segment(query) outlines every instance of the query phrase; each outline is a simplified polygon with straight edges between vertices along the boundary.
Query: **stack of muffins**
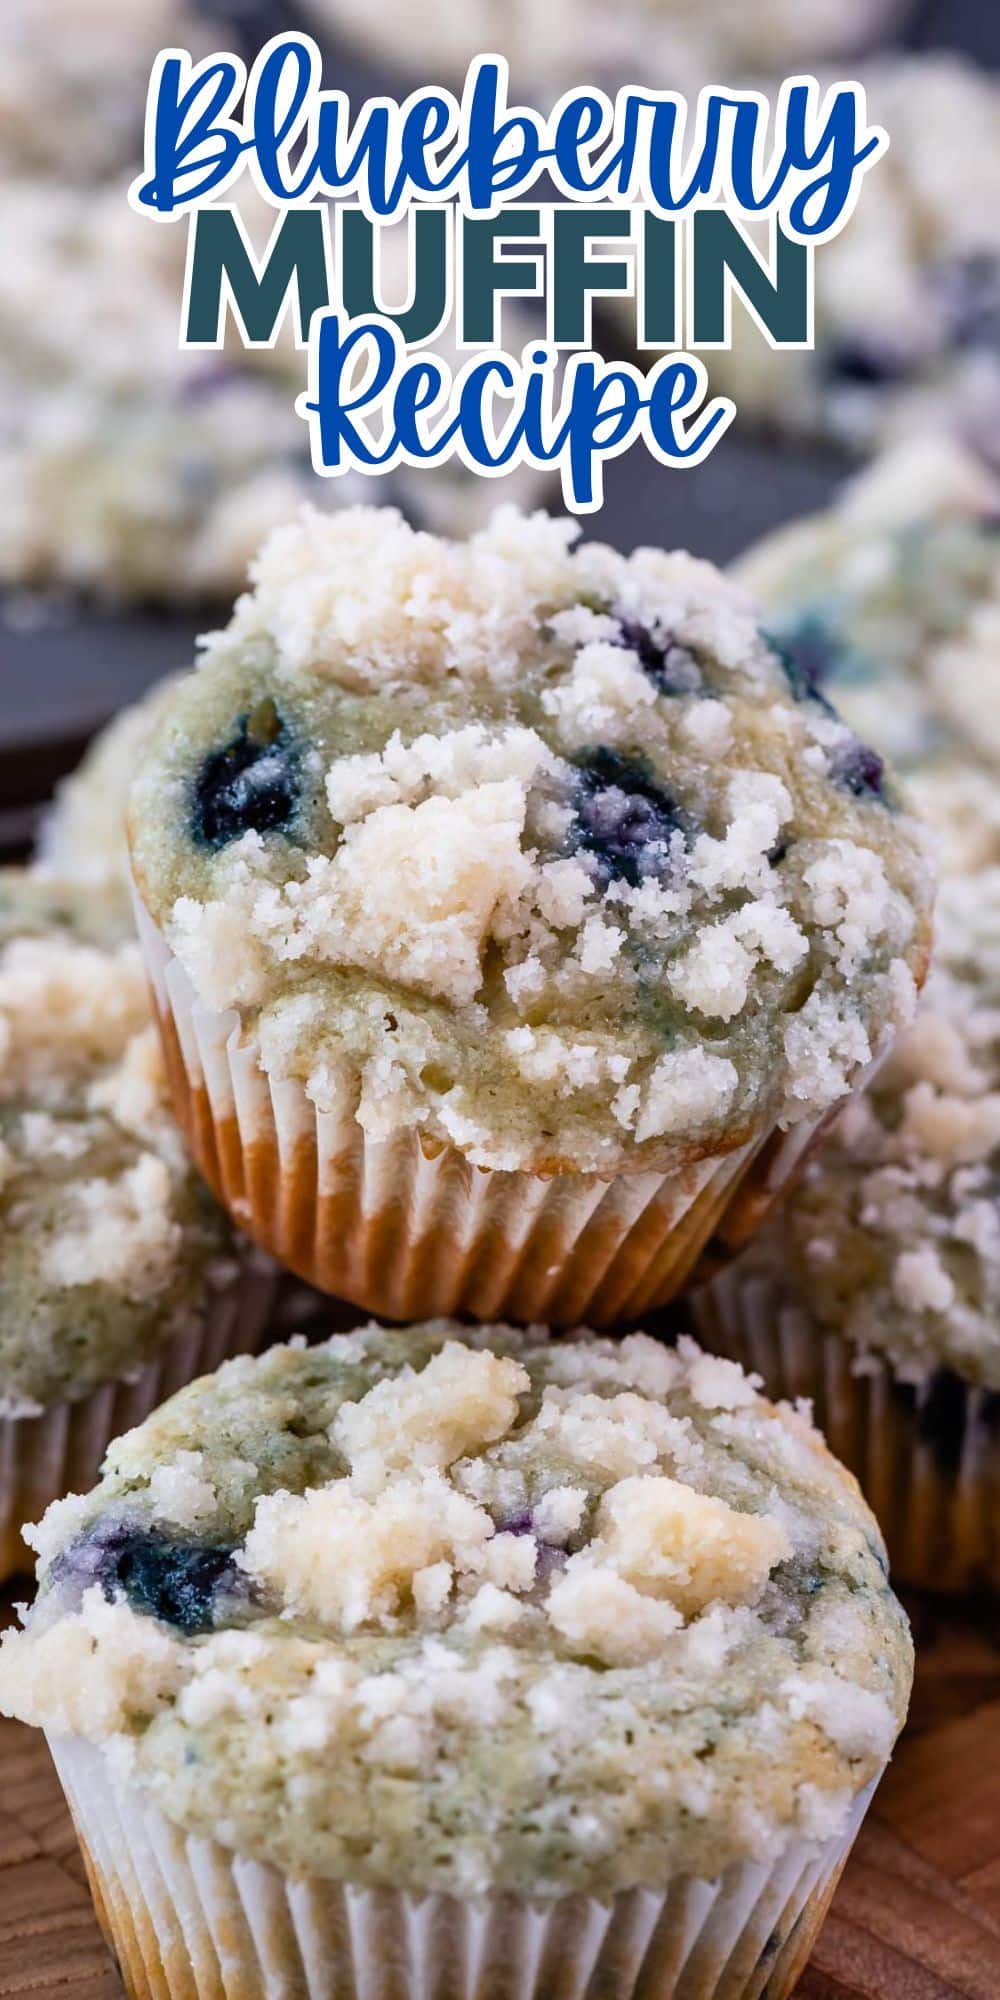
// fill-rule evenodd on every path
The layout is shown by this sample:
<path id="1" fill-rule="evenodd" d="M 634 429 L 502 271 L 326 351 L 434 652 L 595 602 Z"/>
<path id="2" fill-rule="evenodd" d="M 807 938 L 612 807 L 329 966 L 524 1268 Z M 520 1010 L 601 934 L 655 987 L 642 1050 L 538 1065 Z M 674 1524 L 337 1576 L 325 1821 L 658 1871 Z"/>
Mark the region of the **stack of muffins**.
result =
<path id="1" fill-rule="evenodd" d="M 267 542 L 229 626 L 118 740 L 135 773 L 127 815 L 136 915 L 177 1123 L 216 1203 L 199 1226 L 227 1231 L 234 1270 L 264 1255 L 324 1292 L 392 1321 L 231 1357 L 111 1444 L 91 1494 L 60 1493 L 29 1537 L 40 1559 L 37 1603 L 0 1653 L 0 1703 L 46 1730 L 80 1833 L 100 1917 L 134 1996 L 316 1996 L 781 2000 L 795 1982 L 906 1711 L 913 1657 L 874 1516 L 799 1407 L 764 1400 L 759 1379 L 674 1329 L 634 1330 L 719 1257 L 755 1238 L 824 1126 L 877 1070 L 861 1121 L 876 1124 L 890 1050 L 912 1021 L 929 961 L 933 868 L 884 758 L 840 718 L 787 641 L 767 634 L 744 587 L 685 555 L 576 546 L 568 524 L 504 511 L 464 545 L 415 532 L 389 509 L 302 514 Z M 88 1124 L 117 1119 L 110 1171 L 134 1175 L 153 1115 L 125 1057 L 95 1034 L 93 1065 L 65 1098 L 10 1089 L 14 1201 L 30 1155 L 37 1201 L 98 1208 L 88 1154 L 30 1138 L 39 1113 Z M 119 759 L 102 750 L 46 829 L 46 868 L 63 868 L 65 909 L 122 908 L 120 849 L 103 811 L 100 854 L 78 851 L 89 795 L 118 796 Z M 51 873 L 11 885 L 18 934 L 1 962 L 17 1028 L 28 901 L 55 892 Z M 60 1224 L 41 1264 L 47 1309 L 59 1275 L 77 1282 Z M 46 1376 L 37 1400 L 89 1392 L 104 1335 L 86 1374 Z"/>

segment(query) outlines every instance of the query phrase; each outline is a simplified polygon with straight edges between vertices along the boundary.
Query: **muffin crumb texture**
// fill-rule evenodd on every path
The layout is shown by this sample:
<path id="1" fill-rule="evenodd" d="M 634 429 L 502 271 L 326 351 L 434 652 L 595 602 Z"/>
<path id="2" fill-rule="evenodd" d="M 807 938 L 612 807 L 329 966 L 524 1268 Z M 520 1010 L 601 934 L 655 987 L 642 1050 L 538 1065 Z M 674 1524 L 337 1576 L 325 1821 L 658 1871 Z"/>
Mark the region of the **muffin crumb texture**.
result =
<path id="1" fill-rule="evenodd" d="M 905 776 L 914 804 L 933 828 L 943 870 L 959 874 L 1000 860 L 1000 809 L 995 774 L 1000 751 L 1000 712 L 994 668 L 1000 624 L 1000 480 L 979 459 L 946 437 L 920 437 L 888 452 L 844 488 L 830 508 L 778 530 L 749 550 L 736 567 L 742 583 L 760 599 L 769 631 L 803 683 L 832 700 L 860 735 L 890 757 Z"/>
<path id="2" fill-rule="evenodd" d="M 636 1334 L 614 1341 L 438 1322 L 397 1333 L 372 1325 L 309 1350 L 296 1343 L 193 1384 L 111 1448 L 100 1487 L 56 1504 L 33 1534 L 43 1586 L 25 1632 L 6 1636 L 0 1658 L 0 1697 L 8 1713 L 104 1744 L 114 1770 L 184 1826 L 291 1871 L 472 1895 L 499 1886 L 548 1897 L 578 1887 L 602 1894 L 684 1872 L 713 1877 L 732 1860 L 780 1854 L 791 1840 L 827 1840 L 888 1756 L 904 1714 L 912 1666 L 907 1627 L 887 1584 L 879 1533 L 856 1488 L 800 1414 L 765 1403 L 736 1365 Z"/>
<path id="3" fill-rule="evenodd" d="M 229 628 L 209 641 L 200 671 L 178 687 L 154 728 L 130 805 L 133 853 L 141 894 L 204 1005 L 236 1009 L 270 1076 L 300 1080 L 318 1109 L 382 1139 L 408 1126 L 488 1167 L 603 1170 L 693 1160 L 780 1123 L 816 1116 L 846 1091 L 911 1011 L 926 954 L 931 872 L 885 766 L 791 670 L 739 588 L 693 558 L 641 550 L 627 560 L 595 543 L 574 550 L 570 524 L 505 511 L 464 546 L 412 531 L 392 510 L 303 515 L 267 542 Z"/>
<path id="4" fill-rule="evenodd" d="M 990 1390 L 1000 1390 L 1000 1181 L 1000 869 L 993 867 L 971 878 L 946 877 L 939 902 L 935 961 L 917 1015 L 868 1091 L 840 1113 L 829 1140 L 785 1208 L 748 1256 L 773 1262 L 790 1276 L 821 1326 L 838 1330 L 864 1354 L 887 1352 L 900 1379 L 918 1383 L 942 1367 Z"/>
<path id="5" fill-rule="evenodd" d="M 0 873 L 0 1402 L 4 1414 L 30 1414 L 48 1402 L 79 1396 L 98 1382 L 137 1369 L 161 1342 L 190 1324 L 202 1306 L 210 1273 L 221 1275 L 232 1244 L 227 1226 L 191 1170 L 168 1109 L 158 1038 L 151 1022 L 142 960 L 117 891 L 9 871 Z"/>

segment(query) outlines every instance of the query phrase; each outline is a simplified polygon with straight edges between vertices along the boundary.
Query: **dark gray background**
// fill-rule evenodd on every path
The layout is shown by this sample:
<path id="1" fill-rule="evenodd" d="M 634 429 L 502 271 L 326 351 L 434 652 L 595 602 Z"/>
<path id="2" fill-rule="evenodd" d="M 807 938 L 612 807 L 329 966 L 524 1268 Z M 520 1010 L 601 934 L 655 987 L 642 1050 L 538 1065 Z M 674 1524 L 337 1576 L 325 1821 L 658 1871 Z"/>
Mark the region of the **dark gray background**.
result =
<path id="1" fill-rule="evenodd" d="M 93 729 L 161 674 L 189 658 L 195 633 L 225 616 L 209 607 L 200 617 L 132 612 L 119 614 L 68 603 L 39 607 L 9 602 L 0 623 L 0 847 L 11 853 L 24 845 L 37 807 L 61 772 L 72 767 Z M 773 525 L 823 504 L 850 469 L 837 455 L 743 436 L 734 428 L 701 466 L 679 472 L 660 467 L 639 446 L 605 468 L 605 507 L 585 523 L 585 531 L 628 549 L 641 542 L 683 547 L 724 562 Z M 904 39 L 909 47 L 960 47 L 993 69 L 1000 67 L 1000 4 L 993 0 L 918 0 Z M 345 56 L 330 68 L 355 97 L 386 81 L 367 65 Z M 270 28 L 291 22 L 291 0 L 248 0 L 255 15 Z M 206 11 L 225 12 L 225 0 L 205 0 Z"/>

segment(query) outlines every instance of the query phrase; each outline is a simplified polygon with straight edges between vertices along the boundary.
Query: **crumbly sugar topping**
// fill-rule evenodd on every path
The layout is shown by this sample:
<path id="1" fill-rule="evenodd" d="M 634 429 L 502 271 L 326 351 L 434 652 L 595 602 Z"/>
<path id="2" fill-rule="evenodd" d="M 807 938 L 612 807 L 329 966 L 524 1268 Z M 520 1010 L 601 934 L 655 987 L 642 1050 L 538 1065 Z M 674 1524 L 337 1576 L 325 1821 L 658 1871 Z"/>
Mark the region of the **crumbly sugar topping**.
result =
<path id="1" fill-rule="evenodd" d="M 862 1352 L 887 1353 L 902 1378 L 920 1381 L 943 1366 L 991 1389 L 1000 1389 L 1000 868 L 964 878 L 945 878 L 940 895 L 935 960 L 917 1015 L 866 1093 L 841 1112 L 829 1142 L 751 1257 L 778 1258 L 818 1321 L 847 1337 Z"/>
<path id="2" fill-rule="evenodd" d="M 22 157 L 0 219 L 0 373 L 6 418 L 0 460 L 8 502 L 0 526 L 0 578 L 7 585 L 52 585 L 123 599 L 229 599 L 245 580 L 247 562 L 259 540 L 310 492 L 313 482 L 293 405 L 297 382 L 246 356 L 184 354 L 177 343 L 178 303 L 183 282 L 184 231 L 152 228 L 127 205 L 127 179 L 117 176 L 99 186 L 26 168 Z M 54 52 L 93 39 L 81 33 L 75 0 L 9 0 L 15 13 L 31 13 L 36 37 L 38 7 L 74 15 L 74 24 L 43 38 L 47 66 Z M 34 121 L 21 146 L 27 157 L 35 129 L 75 134 L 74 166 L 82 151 L 79 120 L 39 109 L 40 72 L 35 87 L 21 84 Z M 128 110 L 140 125 L 130 133 L 123 166 L 141 151 L 141 105 L 152 56 L 172 35 L 153 27 Z M 102 0 L 109 12 L 123 16 L 113 62 L 101 64 L 105 87 L 129 40 L 124 17 L 149 12 L 121 0 Z M 98 115 L 82 78 L 78 110 L 88 132 L 115 130 L 107 101 Z M 0 34 L 0 155 L 9 105 L 5 7 Z M 180 9 L 179 44 L 192 50 L 192 23 Z M 29 344 L 20 331 L 29 322 L 38 332 Z"/>
<path id="3" fill-rule="evenodd" d="M 271 348 L 246 349 L 227 311 L 222 354 L 180 350 L 177 315 L 184 281 L 185 230 L 153 227 L 128 206 L 128 181 L 141 151 L 143 102 L 152 55 L 163 45 L 214 47 L 218 31 L 167 0 L 97 0 L 83 34 L 76 0 L 5 0 L 0 26 L 0 164 L 17 93 L 21 96 L 13 137 L 18 171 L 8 177 L 0 223 L 0 388 L 5 416 L 0 461 L 6 501 L 0 521 L 0 583 L 31 588 L 55 585 L 121 600 L 232 604 L 256 548 L 307 499 L 333 510 L 361 497 L 368 483 L 358 473 L 333 482 L 316 478 L 295 400 L 306 387 L 306 361 L 286 312 Z M 494 489 L 457 462 L 436 468 L 398 468 L 391 479 L 393 497 L 428 521 L 465 532 L 496 503 Z M 132 44 L 148 39 L 148 55 L 119 106 L 137 121 L 121 154 L 122 172 L 98 184 L 76 171 L 95 132 L 120 142 L 112 101 Z M 223 198 L 236 204 L 254 256 L 265 259 L 276 211 L 242 181 Z M 379 243 L 384 296 L 403 304 L 408 287 L 405 221 Z M 64 142 L 75 171 L 56 175 L 33 157 L 39 132 Z M 83 824 L 84 843 L 99 864 L 117 835 L 100 800 L 96 811 L 105 833 Z M 529 317 L 515 300 L 505 311 L 505 333 L 515 352 L 533 335 Z M 532 496 L 542 475 L 522 466 L 503 475 L 508 497 Z M 56 52 L 70 61 L 54 106 L 43 108 L 61 72 Z M 72 785 L 61 800 L 63 816 L 76 810 L 82 792 Z M 37 75 L 29 82 L 18 60 L 31 43 Z M 174 27 L 157 30 L 154 19 L 175 15 Z M 66 15 L 47 32 L 39 17 Z M 114 58 L 98 56 L 111 40 Z M 69 87 L 78 67 L 79 96 Z M 92 100 L 100 79 L 101 108 Z"/>
<path id="4" fill-rule="evenodd" d="M 799 1415 L 764 1403 L 743 1373 L 683 1340 L 672 1350 L 639 1333 L 619 1341 L 437 1323 L 393 1333 L 372 1325 L 312 1349 L 292 1344 L 193 1384 L 111 1448 L 103 1481 L 90 1497 L 58 1502 L 35 1533 L 43 1589 L 24 1633 L 7 1636 L 0 1657 L 0 1699 L 9 1713 L 94 1740 L 179 1823 L 287 1868 L 473 1894 L 497 1886 L 548 1894 L 600 1885 L 601 1894 L 678 1871 L 711 1874 L 738 1856 L 824 1835 L 886 1759 L 905 1708 L 911 1665 L 905 1622 L 887 1588 L 879 1534 L 857 1491 Z"/>
<path id="5" fill-rule="evenodd" d="M 0 27 L 0 157 L 11 176 L 39 170 L 95 181 L 110 168 L 130 162 L 141 146 L 143 97 L 151 65 L 162 46 L 180 46 L 201 53 L 207 35 L 195 9 L 175 0 L 93 0 L 84 18 L 75 0 L 6 0 Z"/>
<path id="6" fill-rule="evenodd" d="M 904 769 L 913 801 L 933 829 L 942 867 L 953 874 L 1000 861 L 1000 820 L 995 773 L 1000 756 L 1000 715 L 994 694 L 997 633 L 1000 628 L 1000 480 L 960 445 L 938 438 L 923 438 L 887 453 L 847 487 L 831 509 L 769 536 L 739 562 L 738 575 L 764 606 L 765 622 L 806 681 L 833 697 L 852 727 Z"/>
<path id="7" fill-rule="evenodd" d="M 866 715 L 875 740 L 907 763 L 913 792 L 939 836 L 944 875 L 933 969 L 920 1009 L 867 1094 L 848 1107 L 785 1213 L 748 1254 L 782 1266 L 817 1319 L 865 1351 L 888 1355 L 900 1376 L 922 1382 L 944 1368 L 989 1388 L 1000 1387 L 1000 1347 L 996 1331 L 1000 1243 L 995 1216 L 998 1145 L 998 922 L 1000 886 L 995 724 L 991 696 L 1000 587 L 999 486 L 982 464 L 939 439 L 893 452 L 855 483 L 828 513 L 766 540 L 740 567 L 747 584 L 759 592 L 780 642 L 837 695 L 856 727 Z"/>
<path id="8" fill-rule="evenodd" d="M 144 1030 L 149 1019 L 144 974 L 138 944 L 131 942 L 107 951 L 59 934 L 12 938 L 2 947 L 0 963 L 0 1088 L 5 1099 L 19 1093 L 26 1087 L 43 1099 L 93 1072 L 122 1060 L 133 1037 Z"/>
<path id="9" fill-rule="evenodd" d="M 464 545 L 414 531 L 392 510 L 351 509 L 333 518 L 306 511 L 266 543 L 228 629 L 209 640 L 202 665 L 167 701 L 132 793 L 131 838 L 143 894 L 206 1005 L 238 1008 L 269 1073 L 300 1078 L 317 1104 L 379 1135 L 413 1124 L 486 1166 L 616 1168 L 628 1159 L 690 1158 L 775 1120 L 808 1116 L 840 1095 L 905 1016 L 926 951 L 929 871 L 879 759 L 799 687 L 758 628 L 754 604 L 704 562 L 642 549 L 627 560 L 597 543 L 574 548 L 571 524 L 502 510 Z"/>
<path id="10" fill-rule="evenodd" d="M 870 46 L 876 31 L 893 18 L 892 0 L 857 0 L 842 0 L 805 9 L 794 0 L 758 0 L 751 18 L 741 0 L 712 0 L 709 8 L 688 0 L 671 0 L 669 5 L 633 0 L 613 9 L 605 0 L 554 0 L 542 13 L 513 11 L 505 0 L 481 0 L 474 13 L 457 17 L 448 0 L 430 0 L 417 19 L 404 0 L 383 0 L 376 14 L 360 0 L 308 0 L 307 11 L 318 25 L 332 26 L 384 62 L 388 58 L 409 75 L 430 72 L 461 86 L 468 65 L 484 47 L 503 53 L 522 88 L 546 89 L 546 102 L 579 82 L 581 46 L 586 48 L 590 75 L 608 80 L 634 73 L 636 46 L 643 48 L 643 75 L 648 84 L 695 95 L 708 78 L 743 75 L 765 52 L 774 75 L 809 67 L 820 55 L 830 58 Z"/>
<path id="11" fill-rule="evenodd" d="M 996 534 L 1000 481 L 958 444 L 930 438 L 896 448 L 851 482 L 829 509 L 763 539 L 737 565 L 741 581 L 760 598 L 769 628 L 806 676 L 830 694 L 850 723 L 907 771 L 931 765 L 948 751 L 964 753 L 973 763 L 1000 742 L 993 725 L 986 660 L 990 632 L 1000 608 L 1000 540 Z M 979 695 L 978 714 L 970 697 L 974 687 Z"/>
<path id="12" fill-rule="evenodd" d="M 152 1024 L 138 945 L 120 938 L 127 919 L 117 886 L 100 887 L 8 870 L 0 874 L 0 1405 L 8 1415 L 81 1394 L 99 1381 L 134 1367 L 202 1308 L 210 1263 L 227 1248 L 227 1230 L 190 1170 L 169 1110 L 158 1040 Z"/>

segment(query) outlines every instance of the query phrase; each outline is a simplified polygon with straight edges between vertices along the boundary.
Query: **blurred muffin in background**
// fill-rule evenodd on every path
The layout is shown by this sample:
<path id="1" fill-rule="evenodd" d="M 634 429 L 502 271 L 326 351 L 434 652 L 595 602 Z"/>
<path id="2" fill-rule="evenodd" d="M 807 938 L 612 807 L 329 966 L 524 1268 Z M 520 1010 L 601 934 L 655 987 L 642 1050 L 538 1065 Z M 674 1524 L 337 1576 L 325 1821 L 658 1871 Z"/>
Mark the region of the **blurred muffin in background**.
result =
<path id="1" fill-rule="evenodd" d="M 230 1354 L 255 1350 L 267 1327 L 274 1290 L 271 1267 L 240 1240 L 191 1167 L 170 1113 L 139 950 L 117 891 L 11 870 L 0 871 L 0 1578 L 24 1566 L 19 1528 L 88 1472 L 95 1477 L 110 1439 L 140 1420 L 171 1390 Z"/>
<path id="2" fill-rule="evenodd" d="M 0 166 L 5 172 L 64 171 L 75 181 L 96 178 L 130 162 L 141 149 L 147 83 L 152 63 L 160 48 L 178 45 L 200 53 L 213 46 L 201 10 L 180 0 L 4 0 L 0 13 Z"/>
<path id="3" fill-rule="evenodd" d="M 248 351 L 232 336 L 223 352 L 183 352 L 178 348 L 187 229 L 157 226 L 129 209 L 123 179 L 97 190 L 22 179 L 6 190 L 0 218 L 0 476 L 6 501 L 0 518 L 0 585 L 63 586 L 115 599 L 176 603 L 231 599 L 243 585 L 250 557 L 263 538 L 306 499 L 331 510 L 365 498 L 390 499 L 432 526 L 467 532 L 503 498 L 537 502 L 545 477 L 523 468 L 495 481 L 477 478 L 458 463 L 416 473 L 403 469 L 375 482 L 358 474 L 323 480 L 311 470 L 309 430 L 294 405 L 306 382 L 306 357 L 284 329 L 273 349 Z M 386 290 L 390 303 L 405 296 L 404 230 L 387 237 Z M 244 204 L 254 238 L 262 249 L 276 214 L 251 197 Z M 505 324 L 505 336 L 515 352 L 531 337 L 531 321 L 515 310 Z"/>
<path id="4" fill-rule="evenodd" d="M 939 899 L 935 958 L 918 1013 L 867 1092 L 846 1108 L 783 1210 L 775 1214 L 745 1256 L 688 1303 L 700 1336 L 711 1349 L 760 1374 L 771 1397 L 808 1397 L 830 1446 L 857 1474 L 886 1535 L 893 1571 L 902 1582 L 936 1588 L 1000 1587 L 1000 868 L 965 878 L 946 878 Z"/>
<path id="5" fill-rule="evenodd" d="M 180 353 L 178 339 L 186 229 L 157 227 L 131 213 L 123 182 L 98 190 L 23 180 L 7 190 L 0 219 L 0 469 L 6 498 L 0 528 L 0 583 L 38 585 L 62 584 L 115 597 L 150 597 L 172 602 L 233 593 L 260 532 L 301 498 L 309 476 L 307 432 L 285 387 L 216 353 Z"/>
<path id="6" fill-rule="evenodd" d="M 457 10 L 450 0 L 428 0 L 417 10 L 406 0 L 302 0 L 303 10 L 316 25 L 415 75 L 458 81 L 473 58 L 486 51 L 504 55 L 519 86 L 549 87 L 553 93 L 579 84 L 636 81 L 689 90 L 711 81 L 730 82 L 750 65 L 779 69 L 872 46 L 907 12 L 906 0 L 817 0 L 806 8 L 797 0 L 762 0 L 750 7 L 742 0 L 632 0 L 622 7 L 605 0 L 473 0 Z"/>
<path id="7" fill-rule="evenodd" d="M 827 437 L 853 453 L 868 454 L 887 442 L 944 427 L 993 463 L 1000 463 L 1000 86 L 995 78 L 955 53 L 933 52 L 888 58 L 861 69 L 870 118 L 888 130 L 891 147 L 865 180 L 862 196 L 842 233 L 815 253 L 815 350 L 774 352 L 739 304 L 733 316 L 734 346 L 708 357 L 713 388 L 733 395 L 743 418 L 789 434 Z"/>
<path id="8" fill-rule="evenodd" d="M 899 446 L 847 486 L 831 508 L 769 534 L 742 557 L 735 572 L 762 604 L 768 628 L 806 684 L 830 695 L 850 723 L 904 770 L 911 796 L 936 830 L 946 870 L 981 866 L 1000 857 L 1000 673 L 1000 481 L 950 439 L 931 436 Z"/>
<path id="9" fill-rule="evenodd" d="M 759 1372 L 771 1396 L 808 1397 L 833 1450 L 856 1472 L 884 1528 L 895 1573 L 906 1583 L 941 1588 L 1000 1587 L 1000 1230 L 1000 767 L 1000 508 L 995 478 L 951 439 L 929 438 L 897 447 L 848 487 L 834 507 L 765 538 L 736 568 L 764 605 L 767 626 L 806 686 L 831 693 L 844 713 L 904 766 L 910 795 L 935 828 L 944 869 L 931 973 L 915 1019 L 865 1092 L 838 1116 L 827 1144 L 743 1257 L 687 1302 L 701 1337 L 714 1351 Z"/>

